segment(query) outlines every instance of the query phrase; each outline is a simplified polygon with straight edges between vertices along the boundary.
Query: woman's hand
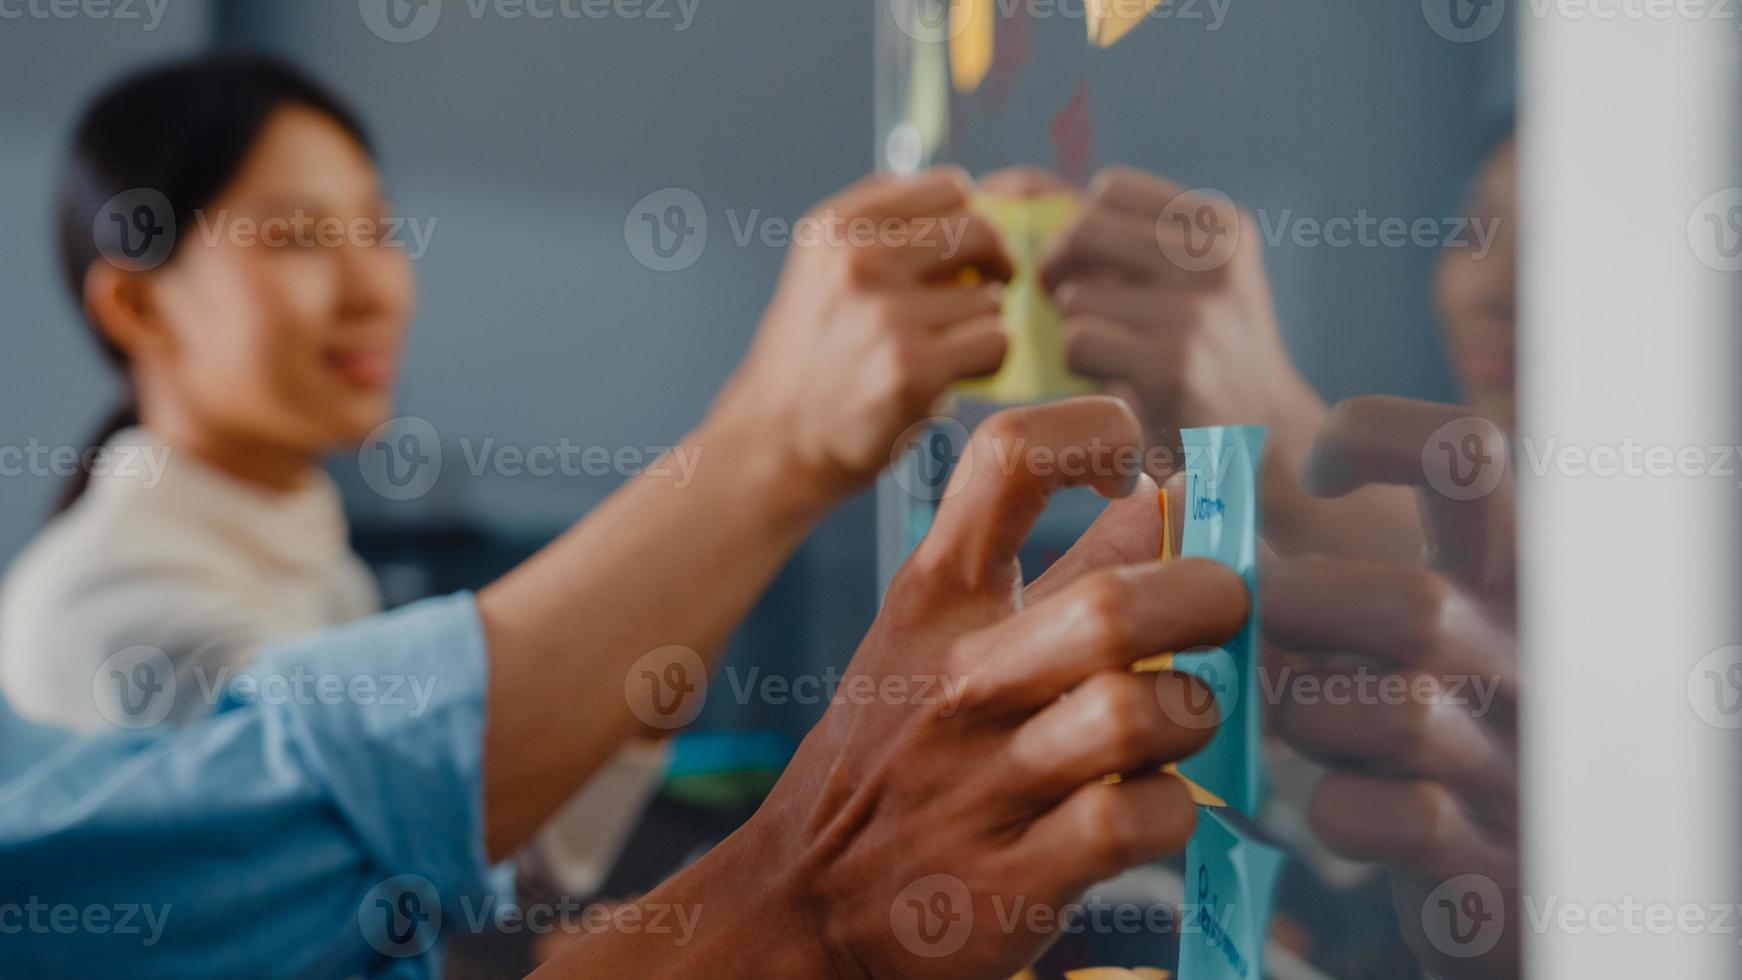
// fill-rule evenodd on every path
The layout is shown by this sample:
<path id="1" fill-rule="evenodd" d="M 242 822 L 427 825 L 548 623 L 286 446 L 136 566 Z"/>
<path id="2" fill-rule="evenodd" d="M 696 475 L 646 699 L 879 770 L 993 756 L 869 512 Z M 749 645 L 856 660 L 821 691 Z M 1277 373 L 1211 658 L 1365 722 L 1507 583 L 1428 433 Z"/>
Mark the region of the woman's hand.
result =
<path id="1" fill-rule="evenodd" d="M 993 226 L 967 209 L 971 180 L 959 169 L 941 168 L 908 179 L 875 174 L 821 204 L 802 220 L 777 291 L 749 353 L 716 404 L 714 416 L 742 421 L 788 449 L 796 484 L 814 487 L 829 501 L 863 486 L 889 463 L 898 439 L 910 425 L 925 418 L 954 381 L 994 372 L 1003 362 L 1007 341 L 1000 318 L 1000 281 L 1009 277 L 1009 263 Z M 975 270 L 979 283 L 963 285 L 963 270 Z"/>
<path id="2" fill-rule="evenodd" d="M 883 609 L 848 668 L 840 692 L 755 819 L 698 864 L 647 897 L 643 904 L 700 909 L 697 935 L 681 948 L 640 936 L 591 939 L 551 970 L 646 976 L 748 976 L 1006 978 L 1034 960 L 1053 940 L 1057 912 L 1095 882 L 1183 847 L 1196 812 L 1184 784 L 1159 769 L 1202 748 L 1215 726 L 1203 712 L 1213 701 L 1188 674 L 1134 675 L 1129 665 L 1157 651 L 1223 643 L 1248 616 L 1242 580 L 1218 564 L 1194 560 L 1129 564 L 1132 547 L 1151 556 L 1161 536 L 1151 483 L 1128 504 L 1115 503 L 1073 552 L 1024 595 L 1015 554 L 1052 492 L 1066 484 L 1089 484 L 1105 495 L 1124 494 L 1133 484 L 1128 465 L 1142 442 L 1138 420 L 1116 399 L 1092 398 L 999 413 L 976 432 L 934 526 L 893 582 Z M 1055 462 L 1062 451 L 1090 454 L 1065 477 Z"/>
<path id="3" fill-rule="evenodd" d="M 1263 471 L 1267 535 L 1286 552 L 1312 551 L 1407 559 L 1421 544 L 1406 495 L 1375 488 L 1348 502 L 1313 501 L 1295 483 L 1295 474 L 1325 416 L 1325 406 L 1294 366 L 1284 345 L 1263 261 L 1260 228 L 1250 215 L 1222 195 L 1191 189 L 1127 167 L 1099 173 L 1085 197 L 1083 210 L 1043 263 L 1043 277 L 1064 320 L 1068 365 L 1074 372 L 1100 381 L 1138 408 L 1153 446 L 1177 451 L 1179 428 L 1223 424 L 1264 425 L 1271 430 Z M 1164 464 L 1151 474 L 1164 481 L 1170 473 Z"/>

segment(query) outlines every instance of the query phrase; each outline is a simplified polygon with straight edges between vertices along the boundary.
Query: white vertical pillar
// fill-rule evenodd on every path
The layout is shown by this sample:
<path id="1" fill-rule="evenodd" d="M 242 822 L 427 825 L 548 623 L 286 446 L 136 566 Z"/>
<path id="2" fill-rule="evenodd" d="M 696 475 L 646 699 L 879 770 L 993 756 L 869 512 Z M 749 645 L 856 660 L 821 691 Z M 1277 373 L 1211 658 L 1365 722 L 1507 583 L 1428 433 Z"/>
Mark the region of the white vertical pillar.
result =
<path id="1" fill-rule="evenodd" d="M 1522 647 L 1531 684 L 1524 707 L 1526 914 L 1529 977 L 1547 980 L 1731 980 L 1741 975 L 1735 922 L 1688 926 L 1700 908 L 1741 900 L 1738 774 L 1742 772 L 1742 657 L 1720 650 L 1742 642 L 1738 476 L 1711 472 L 1716 447 L 1738 445 L 1742 259 L 1742 188 L 1736 145 L 1742 117 L 1736 13 L 1716 4 L 1606 0 L 1518 0 L 1513 13 L 1525 21 L 1522 54 L 1522 304 L 1521 312 Z M 1643 475 L 1581 473 L 1575 448 L 1613 447 L 1624 465 L 1631 445 Z M 1678 453 L 1671 476 L 1652 463 L 1652 446 Z M 1655 906 L 1673 909 L 1683 918 L 1664 929 Z"/>

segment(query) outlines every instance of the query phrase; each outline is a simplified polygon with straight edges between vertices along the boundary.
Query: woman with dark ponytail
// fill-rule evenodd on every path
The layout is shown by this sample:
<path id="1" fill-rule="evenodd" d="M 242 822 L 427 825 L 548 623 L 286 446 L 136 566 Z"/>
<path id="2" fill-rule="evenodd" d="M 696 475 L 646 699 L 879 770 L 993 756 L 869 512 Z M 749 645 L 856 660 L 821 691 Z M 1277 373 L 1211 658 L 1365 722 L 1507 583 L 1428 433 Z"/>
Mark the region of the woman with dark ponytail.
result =
<path id="1" fill-rule="evenodd" d="M 387 214 L 367 136 L 353 112 L 311 80 L 281 62 L 225 55 L 173 64 L 123 79 L 97 96 L 77 127 L 57 195 L 60 258 L 67 286 L 124 393 L 84 457 L 90 464 L 68 488 L 60 513 L 12 566 L 0 598 L 0 684 L 22 711 L 41 721 L 88 731 L 131 717 L 185 720 L 207 709 L 199 681 L 247 664 L 261 645 L 368 615 L 380 607 L 374 582 L 351 550 L 337 493 L 322 470 L 323 455 L 357 442 L 390 414 L 394 375 L 415 295 L 411 264 L 402 250 L 361 242 L 310 249 L 299 231 L 328 218 L 365 231 Z M 120 688 L 99 683 L 98 665 L 119 650 L 144 646 L 163 651 L 185 693 L 123 703 Z M 269 242 L 267 227 L 286 232 Z"/>
<path id="2" fill-rule="evenodd" d="M 367 135 L 353 112 L 312 80 L 283 63 L 257 57 L 215 56 L 168 65 L 122 80 L 97 97 L 77 129 L 58 197 L 60 250 L 68 288 L 126 392 L 84 458 L 98 461 L 69 486 L 60 513 L 14 564 L 0 594 L 0 688 L 28 718 L 82 731 L 155 720 L 185 722 L 207 711 L 226 674 L 249 665 L 261 647 L 370 615 L 381 607 L 375 583 L 350 548 L 339 496 L 321 466 L 324 455 L 353 447 L 389 417 L 403 337 L 413 313 L 415 284 L 409 256 L 381 230 L 389 214 Z M 664 766 L 663 748 L 638 741 L 625 749 L 598 789 L 579 798 L 543 844 L 558 862 L 547 870 L 579 891 L 598 883 Z M 145 687 L 110 680 L 114 654 L 142 648 L 161 652 L 177 683 Z"/>

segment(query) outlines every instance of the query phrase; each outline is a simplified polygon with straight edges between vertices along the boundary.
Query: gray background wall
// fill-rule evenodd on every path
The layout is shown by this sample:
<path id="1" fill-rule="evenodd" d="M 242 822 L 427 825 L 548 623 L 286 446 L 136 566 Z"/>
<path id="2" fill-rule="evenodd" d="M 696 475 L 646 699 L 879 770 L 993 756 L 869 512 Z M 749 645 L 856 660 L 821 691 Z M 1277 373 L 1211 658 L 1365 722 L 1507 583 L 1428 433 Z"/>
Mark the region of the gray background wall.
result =
<path id="1" fill-rule="evenodd" d="M 433 33 L 413 43 L 391 44 L 370 32 L 353 0 L 166 0 L 159 26 L 111 20 L 0 19 L 0 299 L 7 340 L 0 357 L 0 445 L 77 444 L 109 403 L 109 386 L 62 292 L 51 260 L 48 197 L 74 112 L 93 87 L 127 66 L 220 40 L 272 49 L 302 61 L 355 102 L 375 131 L 399 211 L 438 224 L 419 266 L 422 307 L 412 337 L 400 401 L 452 443 L 464 437 L 519 444 L 664 445 L 697 420 L 749 339 L 782 259 L 778 249 L 733 244 L 726 212 L 791 217 L 868 168 L 872 155 L 872 23 L 884 0 L 700 0 L 688 30 L 646 19 L 510 20 L 449 0 Z M 1097 162 L 1125 161 L 1228 192 L 1247 205 L 1319 217 L 1368 212 L 1412 218 L 1449 215 L 1511 73 L 1509 30 L 1479 44 L 1451 44 L 1431 32 L 1416 2 L 1232 0 L 1220 30 L 1158 20 L 1098 59 L 1041 59 L 1008 109 L 975 137 L 977 162 L 1046 161 L 1047 102 L 1086 71 L 1094 87 Z M 1430 252 L 1282 247 L 1269 257 L 1291 350 L 1327 398 L 1378 391 L 1452 397 L 1428 307 Z M 502 528 L 547 531 L 575 518 L 616 481 L 470 477 L 450 467 L 436 493 L 407 505 L 370 496 L 339 460 L 359 522 L 417 522 L 459 516 Z M 829 521 L 802 558 L 818 578 L 807 620 L 837 656 L 871 612 L 873 509 L 861 499 Z M 714 227 L 706 253 L 688 270 L 663 275 L 638 264 L 624 243 L 624 217 L 645 194 L 674 185 L 701 197 Z M 0 558 L 12 555 L 38 525 L 57 487 L 51 478 L 0 478 Z M 1074 21 L 1031 25 L 1045 44 L 1081 27 Z"/>

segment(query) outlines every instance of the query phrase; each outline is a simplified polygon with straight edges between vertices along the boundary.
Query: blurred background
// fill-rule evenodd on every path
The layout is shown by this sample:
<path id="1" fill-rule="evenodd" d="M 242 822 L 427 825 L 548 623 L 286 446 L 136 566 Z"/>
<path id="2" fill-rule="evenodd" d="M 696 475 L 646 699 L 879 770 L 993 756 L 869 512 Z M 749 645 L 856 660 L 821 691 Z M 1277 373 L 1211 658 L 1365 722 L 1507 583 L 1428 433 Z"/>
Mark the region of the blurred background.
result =
<path id="1" fill-rule="evenodd" d="M 873 127 L 875 18 L 890 14 L 885 0 L 845 3 L 691 0 L 628 6 L 640 15 L 587 16 L 587 6 L 450 0 L 403 32 L 369 19 L 379 0 L 309 4 L 252 0 L 133 0 L 108 18 L 29 16 L 0 20 L 0 277 L 12 338 L 0 369 L 0 445 L 80 446 L 108 405 L 112 383 L 60 283 L 53 250 L 51 191 L 75 113 L 97 86 L 132 67 L 216 45 L 272 51 L 306 66 L 358 107 L 380 148 L 396 210 L 430 230 L 417 264 L 421 297 L 400 389 L 401 412 L 430 421 L 447 456 L 436 488 L 413 501 L 390 501 L 368 490 L 353 459 L 333 463 L 360 541 L 393 601 L 485 580 L 588 510 L 624 477 L 474 474 L 465 454 L 486 444 L 657 449 L 694 425 L 748 344 L 785 251 L 738 230 L 793 219 L 879 162 Z M 1083 90 L 1090 164 L 1130 163 L 1193 186 L 1214 186 L 1253 210 L 1315 218 L 1356 215 L 1451 216 L 1510 108 L 1513 44 L 1509 24 L 1475 44 L 1445 43 L 1415 5 L 1329 0 L 1308 4 L 1198 0 L 1091 58 L 1081 42 L 1081 5 L 1032 5 L 1022 42 L 987 96 L 957 110 L 957 157 L 977 170 L 1025 161 L 1068 170 L 1053 132 L 1059 113 Z M 1431 313 L 1431 248 L 1301 248 L 1287 240 L 1266 253 L 1291 353 L 1327 400 L 1365 391 L 1456 401 Z M 793 670 L 844 662 L 875 610 L 875 507 L 861 498 L 826 520 L 744 630 L 732 657 L 811 658 Z M 625 225 L 638 201 L 669 187 L 694 192 L 710 221 L 706 246 L 688 267 L 666 273 L 647 267 L 626 244 Z M 13 555 L 47 517 L 60 481 L 28 476 L 0 479 L 0 558 Z M 708 714 L 706 725 L 802 732 L 818 708 L 758 706 Z"/>
<path id="2" fill-rule="evenodd" d="M 644 1 L 614 14 L 531 16 L 557 3 L 436 0 L 400 26 L 383 19 L 384 1 L 117 0 L 114 16 L 0 18 L 0 286 L 12 336 L 0 368 L 0 446 L 82 447 L 117 392 L 61 284 L 53 245 L 52 191 L 74 117 L 97 86 L 136 66 L 217 46 L 269 51 L 302 64 L 357 107 L 378 145 L 395 210 L 427 230 L 427 246 L 413 252 L 421 298 L 399 389 L 400 413 L 428 421 L 444 453 L 432 490 L 409 501 L 374 493 L 354 456 L 332 461 L 357 541 L 392 604 L 488 581 L 590 510 L 625 474 L 531 476 L 469 465 L 482 447 L 600 447 L 653 456 L 697 422 L 751 339 L 786 252 L 765 235 L 883 161 L 876 129 L 876 37 L 897 0 Z M 937 154 L 978 171 L 1029 162 L 1081 178 L 1084 169 L 1125 162 L 1189 185 L 1213 187 L 1273 221 L 1374 215 L 1445 219 L 1459 214 L 1477 164 L 1510 123 L 1515 45 L 1509 23 L 1471 43 L 1447 43 L 1415 3 L 1180 0 L 1175 18 L 1157 19 L 1109 51 L 1084 48 L 1080 3 L 1014 5 L 991 80 L 973 99 L 956 97 L 948 145 Z M 1265 250 L 1286 340 L 1297 365 L 1327 401 L 1374 392 L 1460 401 L 1432 314 L 1434 248 L 1304 246 L 1284 236 Z M 802 548 L 734 640 L 726 664 L 798 676 L 845 663 L 878 602 L 878 508 L 869 493 L 833 513 Z M 679 747 L 668 786 L 603 893 L 620 895 L 651 884 L 755 804 L 757 785 L 672 792 L 685 774 L 749 768 L 771 774 L 823 705 L 715 698 Z M 632 233 L 642 210 L 687 192 L 707 216 L 705 246 L 672 264 L 650 257 Z M 61 480 L 29 475 L 0 479 L 0 559 L 9 560 L 48 517 Z M 527 952 L 486 935 L 456 949 L 455 975 L 513 975 Z M 1384 896 L 1356 897 L 1334 927 L 1396 943 Z M 1031 548 L 1042 563 L 1072 541 L 1084 518 L 1081 498 L 1056 510 Z M 709 744 L 722 731 L 755 739 Z"/>

